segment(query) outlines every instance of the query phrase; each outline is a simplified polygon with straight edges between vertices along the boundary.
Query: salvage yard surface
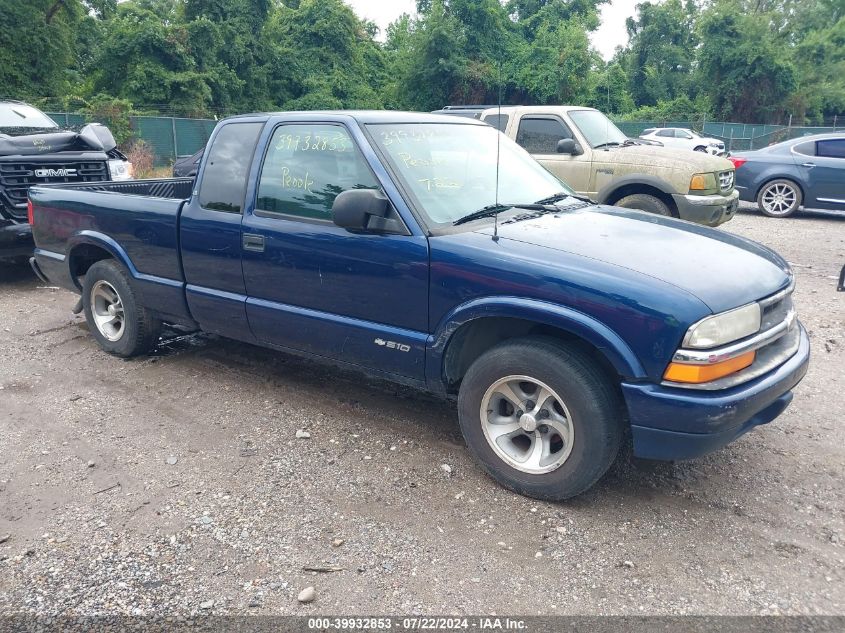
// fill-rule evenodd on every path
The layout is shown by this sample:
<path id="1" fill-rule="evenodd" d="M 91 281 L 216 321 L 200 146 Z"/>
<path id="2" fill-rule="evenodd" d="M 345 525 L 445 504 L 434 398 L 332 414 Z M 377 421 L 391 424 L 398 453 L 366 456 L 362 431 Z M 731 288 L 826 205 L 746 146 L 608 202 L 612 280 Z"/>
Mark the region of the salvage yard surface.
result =
<path id="1" fill-rule="evenodd" d="M 105 355 L 70 310 L 77 297 L 37 281 L 25 266 L 0 266 L 0 613 L 78 614 L 400 614 L 405 613 L 496 614 L 845 614 L 845 294 L 835 292 L 835 278 L 845 261 L 845 217 L 805 212 L 787 220 L 771 220 L 748 208 L 722 228 L 772 246 L 792 263 L 797 277 L 796 307 L 813 340 L 813 360 L 791 406 L 780 418 L 707 458 L 675 464 L 645 463 L 623 458 L 603 481 L 583 496 L 565 503 L 541 503 L 505 491 L 480 472 L 463 446 L 454 405 L 420 393 L 216 337 L 185 337 L 162 345 L 155 356 L 125 361 Z M 315 601 L 301 605 L 297 594 L 313 585 Z"/>

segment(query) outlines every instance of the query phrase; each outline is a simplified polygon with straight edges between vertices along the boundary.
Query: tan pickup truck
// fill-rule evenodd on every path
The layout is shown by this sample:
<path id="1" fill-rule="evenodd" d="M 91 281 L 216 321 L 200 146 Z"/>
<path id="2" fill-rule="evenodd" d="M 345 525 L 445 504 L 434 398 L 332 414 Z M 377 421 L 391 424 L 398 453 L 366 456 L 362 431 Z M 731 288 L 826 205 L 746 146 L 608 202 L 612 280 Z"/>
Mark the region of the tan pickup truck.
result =
<path id="1" fill-rule="evenodd" d="M 536 160 L 579 193 L 602 203 L 672 216 L 710 226 L 716 226 L 731 219 L 738 208 L 738 193 L 734 187 L 734 165 L 727 159 L 706 154 L 668 148 L 628 138 L 600 110 L 571 106 L 512 106 L 499 108 L 490 108 L 482 112 L 480 119 L 499 129 L 533 155 Z"/>

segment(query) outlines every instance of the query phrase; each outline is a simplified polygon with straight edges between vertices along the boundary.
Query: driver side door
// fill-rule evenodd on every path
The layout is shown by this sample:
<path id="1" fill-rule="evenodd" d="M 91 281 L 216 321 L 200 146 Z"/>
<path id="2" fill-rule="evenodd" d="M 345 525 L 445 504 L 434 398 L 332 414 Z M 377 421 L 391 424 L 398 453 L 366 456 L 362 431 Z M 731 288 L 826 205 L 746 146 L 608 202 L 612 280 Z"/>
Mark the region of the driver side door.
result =
<path id="1" fill-rule="evenodd" d="M 527 115 L 519 118 L 515 141 L 532 155 L 544 167 L 580 194 L 592 196 L 597 192 L 591 190 L 591 148 L 581 145 L 582 154 L 578 155 L 562 154 L 557 152 L 558 141 L 565 139 L 572 139 L 580 143 L 567 124 L 556 115 Z"/>
<path id="2" fill-rule="evenodd" d="M 272 132 L 258 178 L 254 203 L 243 219 L 243 272 L 247 293 L 247 318 L 254 335 L 261 342 L 416 380 L 424 380 L 424 364 L 428 325 L 428 243 L 425 235 L 414 235 L 396 214 L 401 229 L 392 233 L 350 232 L 332 223 L 332 206 L 338 194 L 349 189 L 383 189 L 346 125 L 335 122 L 281 122 Z"/>

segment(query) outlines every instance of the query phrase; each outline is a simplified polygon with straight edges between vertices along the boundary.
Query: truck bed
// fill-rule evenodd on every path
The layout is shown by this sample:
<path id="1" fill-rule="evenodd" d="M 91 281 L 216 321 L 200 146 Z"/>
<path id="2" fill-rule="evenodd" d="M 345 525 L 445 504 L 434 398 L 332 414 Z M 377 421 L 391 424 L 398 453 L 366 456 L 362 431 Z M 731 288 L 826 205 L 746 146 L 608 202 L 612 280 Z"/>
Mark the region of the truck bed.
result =
<path id="1" fill-rule="evenodd" d="M 32 187 L 29 194 L 37 220 L 32 228 L 38 245 L 36 253 L 44 256 L 64 272 L 64 285 L 78 287 L 75 259 L 97 257 L 94 248 L 108 248 L 112 255 L 126 262 L 139 281 L 140 291 L 156 296 L 155 300 L 164 313 L 182 317 L 187 313 L 183 297 L 183 276 L 180 257 L 178 229 L 180 210 L 193 189 L 193 178 L 47 185 Z"/>

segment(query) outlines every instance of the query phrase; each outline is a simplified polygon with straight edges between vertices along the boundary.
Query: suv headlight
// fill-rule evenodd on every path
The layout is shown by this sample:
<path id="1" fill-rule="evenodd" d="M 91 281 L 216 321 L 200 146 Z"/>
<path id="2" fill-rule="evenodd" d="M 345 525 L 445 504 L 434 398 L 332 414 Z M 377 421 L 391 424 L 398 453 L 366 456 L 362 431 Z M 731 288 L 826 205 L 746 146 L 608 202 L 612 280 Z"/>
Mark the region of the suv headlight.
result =
<path id="1" fill-rule="evenodd" d="M 682 347 L 692 349 L 707 349 L 727 344 L 758 332 L 761 326 L 761 310 L 758 303 L 753 303 L 742 307 L 706 318 L 693 325 L 688 331 L 682 343 Z"/>
<path id="2" fill-rule="evenodd" d="M 108 165 L 110 176 L 112 181 L 116 181 L 129 180 L 133 178 L 133 167 L 132 162 L 120 160 L 109 160 Z"/>
<path id="3" fill-rule="evenodd" d="M 689 188 L 690 192 L 699 192 L 717 190 L 718 186 L 716 176 L 714 173 L 706 173 L 702 174 L 694 174 L 691 179 Z"/>

